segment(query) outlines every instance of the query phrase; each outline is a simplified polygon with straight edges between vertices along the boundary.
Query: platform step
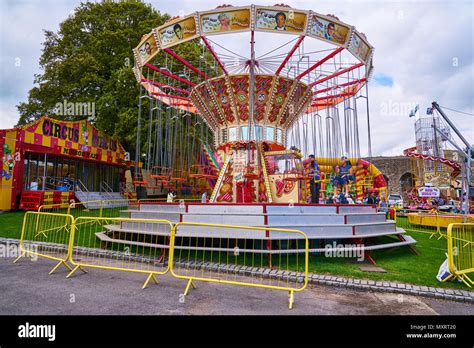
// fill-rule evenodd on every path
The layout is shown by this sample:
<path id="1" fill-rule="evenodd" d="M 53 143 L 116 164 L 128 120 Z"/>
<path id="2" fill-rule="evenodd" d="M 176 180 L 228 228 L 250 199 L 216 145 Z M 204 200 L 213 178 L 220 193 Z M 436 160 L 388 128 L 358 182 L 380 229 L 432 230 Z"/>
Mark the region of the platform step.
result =
<path id="1" fill-rule="evenodd" d="M 94 234 L 102 241 L 105 242 L 110 242 L 130 245 L 147 247 L 154 248 L 169 248 L 169 245 L 152 243 L 133 241 L 117 239 L 114 239 L 109 236 L 104 232 L 99 232 Z"/>

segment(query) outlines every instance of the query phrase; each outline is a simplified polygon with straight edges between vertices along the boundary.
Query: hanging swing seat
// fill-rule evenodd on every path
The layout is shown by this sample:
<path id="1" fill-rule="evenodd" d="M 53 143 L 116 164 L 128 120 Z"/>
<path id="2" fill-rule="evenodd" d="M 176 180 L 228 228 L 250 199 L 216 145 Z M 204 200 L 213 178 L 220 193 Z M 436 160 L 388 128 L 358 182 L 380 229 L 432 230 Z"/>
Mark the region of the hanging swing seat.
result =
<path id="1" fill-rule="evenodd" d="M 192 165 L 189 170 L 189 175 L 188 173 L 189 178 L 200 179 L 215 179 L 219 178 L 217 174 L 213 172 L 212 168 L 210 166 L 202 165 Z"/>
<path id="2" fill-rule="evenodd" d="M 133 179 L 133 185 L 136 187 L 140 187 L 149 185 L 148 184 L 148 183 L 144 178 L 142 174 L 140 173 L 141 174 L 136 174 Z"/>
<path id="3" fill-rule="evenodd" d="M 169 181 L 178 183 L 179 182 L 185 182 L 186 180 L 186 171 L 184 170 L 173 170 L 170 177 Z"/>
<path id="4" fill-rule="evenodd" d="M 172 181 L 168 182 L 164 182 L 163 185 L 163 189 L 174 190 L 178 189 L 177 188 L 177 183 L 175 182 L 171 182 Z"/>
<path id="5" fill-rule="evenodd" d="M 189 170 L 189 175 L 188 173 L 189 178 L 194 178 L 198 179 L 200 178 L 204 178 L 203 173 L 204 175 L 204 165 L 192 165 Z"/>
<path id="6" fill-rule="evenodd" d="M 160 182 L 168 180 L 171 174 L 171 168 L 167 167 L 159 166 L 155 166 L 153 167 L 152 168 L 152 174 L 150 174 L 150 177 L 156 180 L 157 183 Z"/>

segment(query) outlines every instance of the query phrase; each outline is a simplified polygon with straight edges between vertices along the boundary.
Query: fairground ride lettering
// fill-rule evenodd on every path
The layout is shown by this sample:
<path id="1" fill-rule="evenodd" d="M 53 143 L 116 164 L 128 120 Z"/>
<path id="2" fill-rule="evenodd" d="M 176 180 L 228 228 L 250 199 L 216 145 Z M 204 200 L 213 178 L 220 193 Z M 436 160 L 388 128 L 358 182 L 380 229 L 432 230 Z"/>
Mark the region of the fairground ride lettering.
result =
<path id="1" fill-rule="evenodd" d="M 63 154 L 71 155 L 72 156 L 88 158 L 93 159 L 98 159 L 98 158 L 97 154 L 93 154 L 89 152 L 72 149 L 64 148 L 63 150 Z"/>

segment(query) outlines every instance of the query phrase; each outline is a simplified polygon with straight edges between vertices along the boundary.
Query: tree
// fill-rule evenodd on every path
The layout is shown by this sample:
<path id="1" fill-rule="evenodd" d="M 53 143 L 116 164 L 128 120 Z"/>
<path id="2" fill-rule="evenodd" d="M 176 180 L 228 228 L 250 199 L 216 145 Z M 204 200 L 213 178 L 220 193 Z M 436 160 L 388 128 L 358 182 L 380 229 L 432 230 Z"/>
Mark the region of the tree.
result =
<path id="1" fill-rule="evenodd" d="M 72 120 L 84 119 L 84 115 L 57 115 L 56 105 L 65 101 L 76 103 L 95 103 L 95 114 L 90 121 L 107 134 L 117 137 L 127 149 L 134 149 L 139 88 L 132 70 L 134 62 L 132 49 L 137 46 L 143 35 L 149 33 L 152 28 L 162 25 L 170 16 L 155 10 L 148 4 L 137 1 L 122 1 L 120 2 L 83 3 L 75 9 L 74 14 L 61 23 L 58 32 L 46 31 L 42 54 L 39 63 L 44 73 L 35 75 L 34 83 L 37 85 L 29 91 L 28 100 L 17 105 L 20 115 L 18 126 L 26 124 L 46 114 L 59 119 Z"/>

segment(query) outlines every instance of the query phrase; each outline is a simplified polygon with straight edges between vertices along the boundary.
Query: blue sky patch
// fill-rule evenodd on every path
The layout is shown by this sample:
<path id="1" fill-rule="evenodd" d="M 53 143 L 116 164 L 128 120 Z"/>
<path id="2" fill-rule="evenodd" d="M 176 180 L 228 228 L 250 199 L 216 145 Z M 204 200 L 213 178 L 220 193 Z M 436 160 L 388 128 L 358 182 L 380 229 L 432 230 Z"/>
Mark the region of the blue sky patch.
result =
<path id="1" fill-rule="evenodd" d="M 379 74 L 374 75 L 374 78 L 373 78 L 376 83 L 382 86 L 389 86 L 389 87 L 393 86 L 393 78 L 389 76 L 381 73 Z"/>

